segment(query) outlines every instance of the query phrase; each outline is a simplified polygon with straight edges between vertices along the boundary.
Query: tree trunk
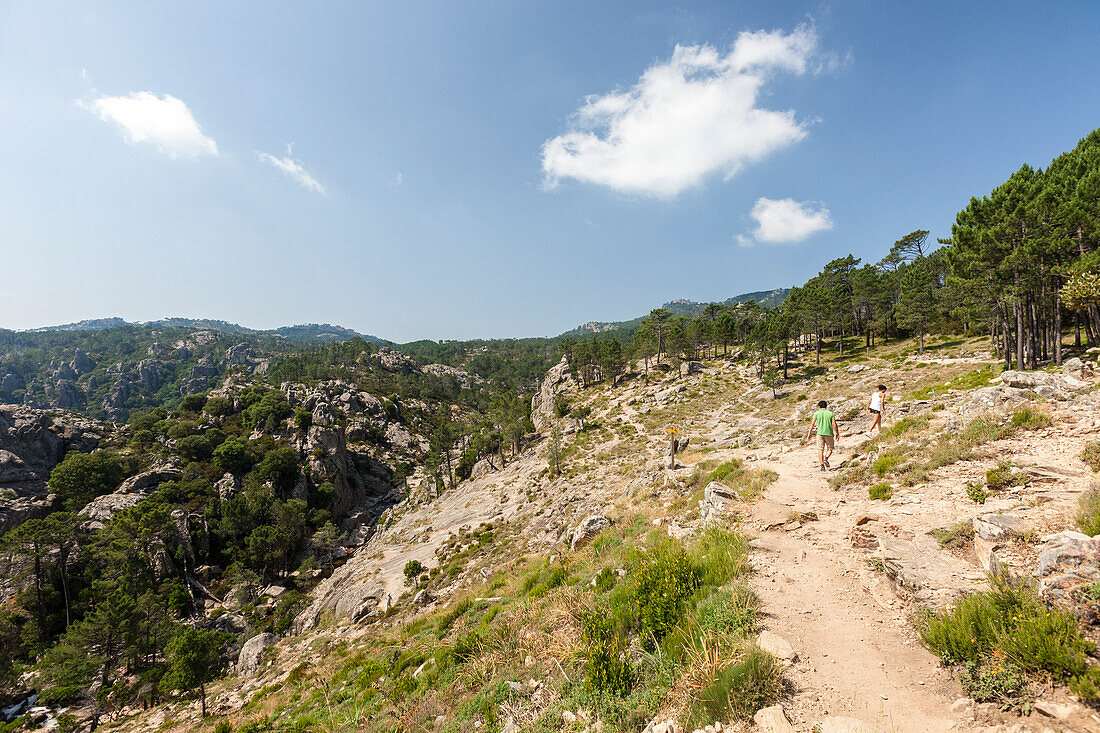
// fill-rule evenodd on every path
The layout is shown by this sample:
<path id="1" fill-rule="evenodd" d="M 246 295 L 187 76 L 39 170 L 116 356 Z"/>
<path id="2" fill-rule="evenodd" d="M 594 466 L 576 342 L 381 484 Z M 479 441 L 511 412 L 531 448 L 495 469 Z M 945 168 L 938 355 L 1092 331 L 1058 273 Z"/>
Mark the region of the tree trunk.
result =
<path id="1" fill-rule="evenodd" d="M 1060 297 L 1055 296 L 1054 321 L 1054 353 L 1056 365 L 1062 366 L 1062 326 Z"/>

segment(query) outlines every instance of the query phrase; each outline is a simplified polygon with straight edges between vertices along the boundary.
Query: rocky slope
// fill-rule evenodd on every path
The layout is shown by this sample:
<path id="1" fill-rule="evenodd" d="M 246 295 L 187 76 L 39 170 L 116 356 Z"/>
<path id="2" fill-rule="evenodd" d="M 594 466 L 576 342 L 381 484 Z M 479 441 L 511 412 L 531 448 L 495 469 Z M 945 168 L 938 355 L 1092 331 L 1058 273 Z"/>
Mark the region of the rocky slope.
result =
<path id="1" fill-rule="evenodd" d="M 673 537 L 691 537 L 712 521 L 733 522 L 754 536 L 752 584 L 767 611 L 761 645 L 788 659 L 789 697 L 757 721 L 759 730 L 1100 731 L 1096 715 L 1061 688 L 1044 693 L 1025 716 L 965 697 L 955 676 L 922 647 L 912 622 L 923 609 L 948 607 L 960 595 L 982 587 L 990 571 L 1034 578 L 1054 601 L 1099 574 L 1089 538 L 1068 534 L 1078 498 L 1093 480 L 1079 457 L 1086 443 L 1100 438 L 1093 361 L 1071 361 L 1058 373 L 997 373 L 978 340 L 921 357 L 904 344 L 828 365 L 817 377 L 791 380 L 774 400 L 747 366 L 728 360 L 686 364 L 647 384 L 637 375 L 620 386 L 601 385 L 580 393 L 561 367 L 550 373 L 533 405 L 543 431 L 504 467 L 475 477 L 439 497 L 414 479 L 405 500 L 385 511 L 374 534 L 311 593 L 312 603 L 294 622 L 297 635 L 278 642 L 266 655 L 243 654 L 234 677 L 213 687 L 211 706 L 218 714 L 239 716 L 242 708 L 273 711 L 296 666 L 324 666 L 326 647 L 369 646 L 377 630 L 397 620 L 405 624 L 447 608 L 462 593 L 492 595 L 492 581 L 525 557 L 552 557 L 571 552 L 625 512 L 648 517 L 651 525 Z M 829 399 L 847 433 L 828 473 L 818 472 L 814 449 L 800 442 L 817 399 Z M 758 501 L 716 483 L 699 490 L 696 471 L 733 458 L 778 477 Z M 561 391 L 593 409 L 584 429 L 566 417 L 562 476 L 552 477 L 545 466 L 554 395 Z M 977 416 L 1003 426 L 1021 405 L 1047 415 L 1049 423 L 1005 431 L 951 456 L 958 436 Z M 131 710 L 113 727 L 122 730 L 170 729 L 195 716 L 197 703 L 174 703 L 150 712 Z M 871 440 L 857 433 L 867 393 L 880 380 L 892 387 L 885 435 Z M 1030 479 L 976 504 L 966 487 L 1006 461 Z M 403 569 L 414 559 L 430 570 L 454 566 L 451 557 L 478 557 L 422 591 L 409 590 Z M 973 529 L 974 538 L 944 547 L 928 533 L 962 524 Z M 595 730 L 592 710 L 573 710 L 562 728 Z M 531 689 L 552 689 L 560 675 L 536 656 L 533 664 L 547 675 Z M 325 423 L 325 406 L 346 398 L 336 392 L 316 396 L 313 415 Z M 667 448 L 672 428 L 687 449 L 668 467 Z M 886 501 L 870 499 L 867 485 L 885 479 L 893 493 Z M 870 466 L 889 453 L 900 457 L 880 478 Z M 564 666 L 576 649 L 541 652 Z M 655 720 L 647 730 L 677 730 L 676 726 Z M 453 713 L 444 709 L 438 725 L 451 726 Z M 262 649 L 277 640 L 264 638 L 252 645 Z"/>

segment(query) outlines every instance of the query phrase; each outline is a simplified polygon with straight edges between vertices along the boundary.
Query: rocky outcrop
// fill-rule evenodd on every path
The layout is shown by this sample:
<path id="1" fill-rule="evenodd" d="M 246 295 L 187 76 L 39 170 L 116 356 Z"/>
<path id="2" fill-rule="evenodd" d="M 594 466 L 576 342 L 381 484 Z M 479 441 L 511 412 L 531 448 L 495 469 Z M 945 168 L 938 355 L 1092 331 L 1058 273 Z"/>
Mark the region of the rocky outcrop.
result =
<path id="1" fill-rule="evenodd" d="M 78 376 L 82 376 L 94 370 L 95 364 L 87 354 L 80 348 L 75 351 L 74 357 L 69 366 Z"/>
<path id="2" fill-rule="evenodd" d="M 50 472 L 70 449 L 85 453 L 98 446 L 104 434 L 104 426 L 93 420 L 72 414 L 58 415 L 22 406 L 0 404 L 0 533 L 27 519 L 43 515 L 53 507 L 56 498 L 49 495 L 46 483 Z"/>
<path id="3" fill-rule="evenodd" d="M 548 427 L 554 415 L 555 397 L 576 384 L 570 374 L 567 358 L 563 357 L 561 361 L 547 372 L 542 382 L 539 390 L 532 398 L 532 410 L 531 418 L 536 430 L 541 431 Z"/>
<path id="4" fill-rule="evenodd" d="M 381 346 L 378 352 L 371 357 L 373 359 L 377 361 L 382 368 L 388 371 L 404 374 L 411 374 L 420 371 L 415 362 L 403 353 L 389 347 Z"/>
<path id="5" fill-rule="evenodd" d="M 188 379 L 183 381 L 181 385 L 181 394 L 191 394 L 203 391 L 211 386 L 214 378 L 218 376 L 219 370 L 212 356 L 208 354 L 200 358 L 190 371 Z M 198 336 L 200 332 L 193 335 Z"/>
<path id="6" fill-rule="evenodd" d="M 56 404 L 61 408 L 67 410 L 81 410 L 85 407 L 86 399 L 84 391 L 72 381 L 68 379 L 61 379 L 56 384 Z"/>
<path id="7" fill-rule="evenodd" d="M 611 526 L 612 521 L 604 515 L 591 515 L 583 519 L 571 532 L 569 538 L 570 548 L 575 551 L 593 538 L 603 530 Z"/>
<path id="8" fill-rule="evenodd" d="M 182 474 L 180 470 L 172 466 L 164 466 L 137 474 L 125 480 L 116 491 L 95 498 L 79 511 L 79 515 L 88 518 L 91 528 L 100 528 L 116 514 L 123 510 L 134 506 L 150 496 L 160 484 L 170 480 L 178 480 Z"/>
<path id="9" fill-rule="evenodd" d="M 985 574 L 972 565 L 942 552 L 935 541 L 926 536 L 920 536 L 913 541 L 880 535 L 877 539 L 878 548 L 885 572 L 894 581 L 898 588 L 909 592 L 917 604 L 926 608 L 941 608 L 961 595 L 976 590 L 984 582 Z"/>
<path id="10" fill-rule="evenodd" d="M 236 670 L 239 674 L 247 676 L 255 672 L 259 666 L 264 653 L 268 648 L 274 645 L 277 639 L 274 634 L 264 632 L 247 640 L 241 648 L 237 663 Z"/>
<path id="11" fill-rule="evenodd" d="M 481 377 L 470 373 L 464 370 L 452 366 L 440 364 L 426 364 L 419 368 L 423 373 L 441 377 L 449 377 L 454 379 L 462 389 L 470 389 L 483 384 L 485 380 Z"/>
<path id="12" fill-rule="evenodd" d="M 246 343 L 240 343 L 226 349 L 225 359 L 228 364 L 237 365 L 247 365 L 251 363 L 252 357 L 252 347 Z"/>

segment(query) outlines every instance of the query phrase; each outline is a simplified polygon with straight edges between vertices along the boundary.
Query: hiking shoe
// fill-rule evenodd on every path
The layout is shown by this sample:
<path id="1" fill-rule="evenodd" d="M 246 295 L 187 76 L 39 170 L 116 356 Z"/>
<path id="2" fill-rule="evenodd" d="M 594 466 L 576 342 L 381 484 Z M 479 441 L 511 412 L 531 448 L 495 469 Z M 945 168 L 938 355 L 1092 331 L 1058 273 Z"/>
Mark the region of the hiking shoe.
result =
<path id="1" fill-rule="evenodd" d="M 825 459 L 824 462 L 824 468 L 831 468 L 831 465 L 828 459 Z"/>
<path id="2" fill-rule="evenodd" d="M 826 471 L 826 468 L 823 464 L 820 468 L 821 473 Z"/>

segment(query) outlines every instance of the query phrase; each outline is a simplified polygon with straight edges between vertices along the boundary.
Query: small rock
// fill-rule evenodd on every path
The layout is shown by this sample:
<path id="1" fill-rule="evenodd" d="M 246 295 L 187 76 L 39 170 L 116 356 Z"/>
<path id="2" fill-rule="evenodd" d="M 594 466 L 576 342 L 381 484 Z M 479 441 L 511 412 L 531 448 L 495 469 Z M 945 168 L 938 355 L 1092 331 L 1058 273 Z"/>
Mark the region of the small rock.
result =
<path id="1" fill-rule="evenodd" d="M 793 662 L 797 655 L 790 643 L 783 638 L 767 630 L 763 630 L 758 636 L 756 641 L 758 646 L 765 651 L 771 654 L 779 660 L 788 663 Z"/>
<path id="2" fill-rule="evenodd" d="M 956 700 L 950 705 L 951 712 L 958 713 L 966 711 L 973 707 L 974 703 L 974 700 L 968 697 L 964 697 Z"/>
<path id="3" fill-rule="evenodd" d="M 795 729 L 788 720 L 783 711 L 780 705 L 775 705 L 770 707 L 759 710 L 754 716 L 753 721 L 762 733 L 794 733 Z"/>
<path id="4" fill-rule="evenodd" d="M 576 722 L 576 715 L 570 711 L 567 710 L 562 713 L 562 718 L 564 723 L 569 724 Z"/>
<path id="5" fill-rule="evenodd" d="M 527 655 L 524 661 L 524 667 L 530 668 L 534 667 L 536 662 L 535 658 L 531 655 Z"/>
<path id="6" fill-rule="evenodd" d="M 572 531 L 569 536 L 571 549 L 575 550 L 594 537 L 601 531 L 611 526 L 612 521 L 604 515 L 590 515 L 582 520 Z"/>

